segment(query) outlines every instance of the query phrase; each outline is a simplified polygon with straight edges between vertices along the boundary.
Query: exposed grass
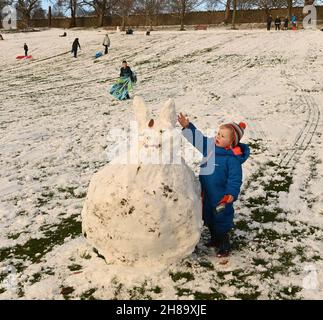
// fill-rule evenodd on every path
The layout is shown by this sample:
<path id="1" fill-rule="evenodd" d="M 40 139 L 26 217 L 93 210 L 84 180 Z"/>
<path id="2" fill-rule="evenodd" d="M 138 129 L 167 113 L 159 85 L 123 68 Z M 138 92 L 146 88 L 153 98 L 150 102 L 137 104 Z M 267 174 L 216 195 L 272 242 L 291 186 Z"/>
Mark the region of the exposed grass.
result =
<path id="1" fill-rule="evenodd" d="M 199 265 L 204 268 L 210 270 L 214 270 L 214 266 L 210 261 L 206 260 L 201 260 L 203 261 L 199 261 Z"/>
<path id="2" fill-rule="evenodd" d="M 217 291 L 215 288 L 211 287 L 210 290 L 211 288 L 212 293 L 205 293 L 199 292 L 197 291 L 193 293 L 195 301 L 196 300 L 224 300 L 227 298 L 226 295 L 223 294 Z"/>
<path id="3" fill-rule="evenodd" d="M 193 274 L 189 272 L 178 272 L 174 273 L 172 272 L 169 274 L 173 281 L 176 282 L 182 279 L 186 279 L 187 282 L 191 281 L 195 279 Z"/>
<path id="4" fill-rule="evenodd" d="M 82 266 L 77 264 L 75 264 L 68 266 L 68 268 L 69 270 L 75 272 L 73 271 L 78 271 L 82 269 Z"/>
<path id="5" fill-rule="evenodd" d="M 45 232 L 44 230 L 44 237 L 40 238 L 32 238 L 28 240 L 25 244 L 18 244 L 12 247 L 2 248 L 0 250 L 0 262 L 5 260 L 9 258 L 21 260 L 23 261 L 28 260 L 34 263 L 38 263 L 42 257 L 52 250 L 56 245 L 62 245 L 67 237 L 73 238 L 81 234 L 81 222 L 76 220 L 77 214 L 72 216 L 64 219 L 59 223 L 55 225 L 49 226 Z M 17 272 L 21 272 L 25 267 L 21 264 L 15 263 L 15 267 L 17 270 Z"/>
<path id="6" fill-rule="evenodd" d="M 80 300 L 96 300 L 93 296 L 93 295 L 96 291 L 98 289 L 94 288 L 91 288 L 93 289 L 90 289 L 86 291 L 80 295 Z"/>

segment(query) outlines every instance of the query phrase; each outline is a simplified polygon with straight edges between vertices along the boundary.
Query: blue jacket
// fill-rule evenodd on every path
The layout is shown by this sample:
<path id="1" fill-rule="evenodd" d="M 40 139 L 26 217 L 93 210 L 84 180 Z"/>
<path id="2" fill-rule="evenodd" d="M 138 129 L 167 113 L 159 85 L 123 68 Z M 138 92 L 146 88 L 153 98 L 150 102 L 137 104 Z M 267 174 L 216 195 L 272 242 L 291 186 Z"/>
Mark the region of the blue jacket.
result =
<path id="1" fill-rule="evenodd" d="M 217 234 L 223 234 L 229 231 L 233 226 L 233 221 L 234 211 L 232 203 L 226 205 L 225 210 L 215 215 L 213 214 L 213 210 L 218 204 L 224 195 L 229 194 L 233 196 L 235 201 L 237 200 L 242 182 L 242 164 L 249 158 L 250 150 L 246 144 L 238 143 L 242 154 L 235 154 L 232 149 L 227 149 L 215 146 L 214 138 L 207 138 L 190 122 L 188 129 L 183 129 L 182 133 L 187 140 L 203 154 L 202 164 L 200 166 L 200 172 L 199 179 L 201 184 L 203 201 L 203 217 L 205 224 L 209 226 Z"/>

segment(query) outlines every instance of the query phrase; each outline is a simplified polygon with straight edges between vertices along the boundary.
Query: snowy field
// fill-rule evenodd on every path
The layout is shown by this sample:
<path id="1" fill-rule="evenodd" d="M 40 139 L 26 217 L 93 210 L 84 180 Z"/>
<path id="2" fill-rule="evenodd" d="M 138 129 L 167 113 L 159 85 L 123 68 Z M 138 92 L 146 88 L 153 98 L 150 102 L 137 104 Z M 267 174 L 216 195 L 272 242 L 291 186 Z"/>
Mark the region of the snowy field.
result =
<path id="1" fill-rule="evenodd" d="M 214 30 L 178 32 L 174 31 L 154 32 L 147 38 L 142 31 L 130 36 L 112 32 L 110 55 L 94 60 L 95 51 L 102 50 L 103 30 L 68 30 L 67 38 L 59 38 L 60 29 L 32 33 L 4 34 L 5 41 L 0 42 L 0 299 L 323 299 L 323 293 L 323 146 L 322 142 L 323 68 L 323 33 L 319 31 L 269 32 L 263 30 L 241 31 Z M 203 245 L 208 236 L 206 229 L 193 254 L 180 263 L 156 272 L 125 270 L 109 265 L 95 254 L 82 235 L 80 215 L 91 176 L 108 162 L 106 149 L 112 143 L 107 137 L 111 128 L 127 128 L 133 119 L 132 100 L 121 102 L 115 100 L 107 93 L 117 75 L 124 58 L 137 73 L 138 82 L 133 93 L 143 96 L 156 115 L 161 104 L 171 97 L 175 99 L 177 112 L 185 112 L 196 126 L 209 135 L 213 135 L 219 124 L 229 121 L 245 121 L 247 126 L 242 142 L 250 144 L 252 155 L 244 166 L 244 182 L 240 199 L 235 203 L 236 213 L 233 237 L 234 252 L 228 260 L 216 258 L 214 252 Z M 82 49 L 75 60 L 68 52 L 75 37 L 79 37 Z M 22 54 L 24 41 L 29 47 L 33 61 L 19 61 L 14 58 Z M 197 152 L 194 161 L 187 162 L 197 175 L 200 157 Z"/>

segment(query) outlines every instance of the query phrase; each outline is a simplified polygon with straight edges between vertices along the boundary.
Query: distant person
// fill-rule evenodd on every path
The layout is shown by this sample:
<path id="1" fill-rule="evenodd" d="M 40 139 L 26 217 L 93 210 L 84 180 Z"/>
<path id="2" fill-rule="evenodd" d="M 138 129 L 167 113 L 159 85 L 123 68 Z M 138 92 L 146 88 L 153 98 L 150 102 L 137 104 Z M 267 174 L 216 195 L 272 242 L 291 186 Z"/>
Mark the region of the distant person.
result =
<path id="1" fill-rule="evenodd" d="M 25 56 L 28 56 L 28 50 L 29 50 L 27 45 L 25 42 L 24 45 Z"/>
<path id="2" fill-rule="evenodd" d="M 267 19 L 267 30 L 270 31 L 272 22 L 272 17 L 270 14 Z"/>
<path id="3" fill-rule="evenodd" d="M 4 40 L 2 35 L 0 33 L 0 40 Z"/>
<path id="4" fill-rule="evenodd" d="M 59 35 L 59 37 L 66 37 L 67 35 L 66 31 L 65 33 L 64 31 L 63 35 Z"/>
<path id="5" fill-rule="evenodd" d="M 105 50 L 104 54 L 107 54 L 108 53 L 108 49 L 110 45 L 110 39 L 108 33 L 107 33 L 104 38 L 103 43 L 104 48 L 105 46 Z"/>
<path id="6" fill-rule="evenodd" d="M 288 30 L 289 18 L 286 16 L 284 20 L 284 30 Z"/>
<path id="7" fill-rule="evenodd" d="M 133 34 L 133 30 L 130 26 L 126 31 L 126 34 L 131 35 Z"/>
<path id="8" fill-rule="evenodd" d="M 276 32 L 278 30 L 280 30 L 281 24 L 281 20 L 279 16 L 277 16 L 275 20 L 275 28 Z"/>
<path id="9" fill-rule="evenodd" d="M 110 90 L 110 94 L 112 95 L 119 100 L 123 100 L 130 99 L 129 92 L 133 90 L 133 87 L 137 80 L 136 76 L 129 66 L 125 60 L 122 62 L 122 66 L 120 70 L 120 77 L 118 81 L 114 84 L 113 85 Z"/>
<path id="10" fill-rule="evenodd" d="M 296 29 L 297 27 L 297 18 L 294 14 L 291 19 L 291 21 L 293 29 Z"/>
<path id="11" fill-rule="evenodd" d="M 77 38 L 76 37 L 72 45 L 72 49 L 71 52 L 74 53 L 74 58 L 77 58 L 77 53 L 79 47 L 81 50 L 81 47 L 79 43 L 79 39 Z"/>

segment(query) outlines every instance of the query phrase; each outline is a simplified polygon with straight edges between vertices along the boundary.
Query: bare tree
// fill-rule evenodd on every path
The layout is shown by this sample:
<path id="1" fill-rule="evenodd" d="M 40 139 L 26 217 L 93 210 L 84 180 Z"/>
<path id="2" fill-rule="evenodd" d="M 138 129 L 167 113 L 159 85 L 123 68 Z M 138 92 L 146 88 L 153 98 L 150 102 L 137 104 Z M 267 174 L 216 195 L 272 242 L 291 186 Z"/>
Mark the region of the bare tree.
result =
<path id="1" fill-rule="evenodd" d="M 128 18 L 129 16 L 132 12 L 134 8 L 135 0 L 119 0 L 116 4 L 114 8 L 113 7 L 113 12 L 114 12 L 122 18 L 121 27 L 122 27 L 122 31 L 125 31 L 125 28 L 128 23 Z"/>
<path id="2" fill-rule="evenodd" d="M 224 23 L 227 24 L 229 23 L 230 16 L 231 0 L 227 0 L 226 2 L 225 15 L 224 19 Z"/>
<path id="3" fill-rule="evenodd" d="M 233 6 L 232 21 L 232 27 L 230 28 L 235 29 L 236 18 L 237 4 L 237 0 L 233 0 Z"/>
<path id="4" fill-rule="evenodd" d="M 95 13 L 98 18 L 98 26 L 102 27 L 104 24 L 104 18 L 110 13 L 111 15 L 111 10 L 118 4 L 119 0 L 82 0 L 80 5 L 89 7 L 93 8 Z"/>
<path id="5" fill-rule="evenodd" d="M 166 1 L 164 0 L 136 0 L 135 3 L 135 10 L 137 13 L 142 14 L 146 16 L 146 25 L 149 25 L 150 29 L 152 29 L 153 19 L 154 16 L 158 15 L 162 11 L 165 6 Z"/>
<path id="6" fill-rule="evenodd" d="M 42 6 L 40 2 L 38 2 L 35 6 L 31 13 L 31 18 L 34 19 L 46 19 L 46 11 Z"/>
<path id="7" fill-rule="evenodd" d="M 169 1 L 168 2 L 168 10 L 172 13 L 174 13 L 178 15 L 180 20 L 180 30 L 185 30 L 184 27 L 184 19 L 187 13 L 193 10 L 204 2 L 204 0 L 171 0 Z"/>
<path id="8" fill-rule="evenodd" d="M 16 4 L 18 13 L 20 13 L 22 17 L 23 22 L 26 27 L 28 27 L 30 22 L 31 16 L 32 11 L 38 6 L 36 5 L 40 5 L 40 0 L 18 0 Z"/>

